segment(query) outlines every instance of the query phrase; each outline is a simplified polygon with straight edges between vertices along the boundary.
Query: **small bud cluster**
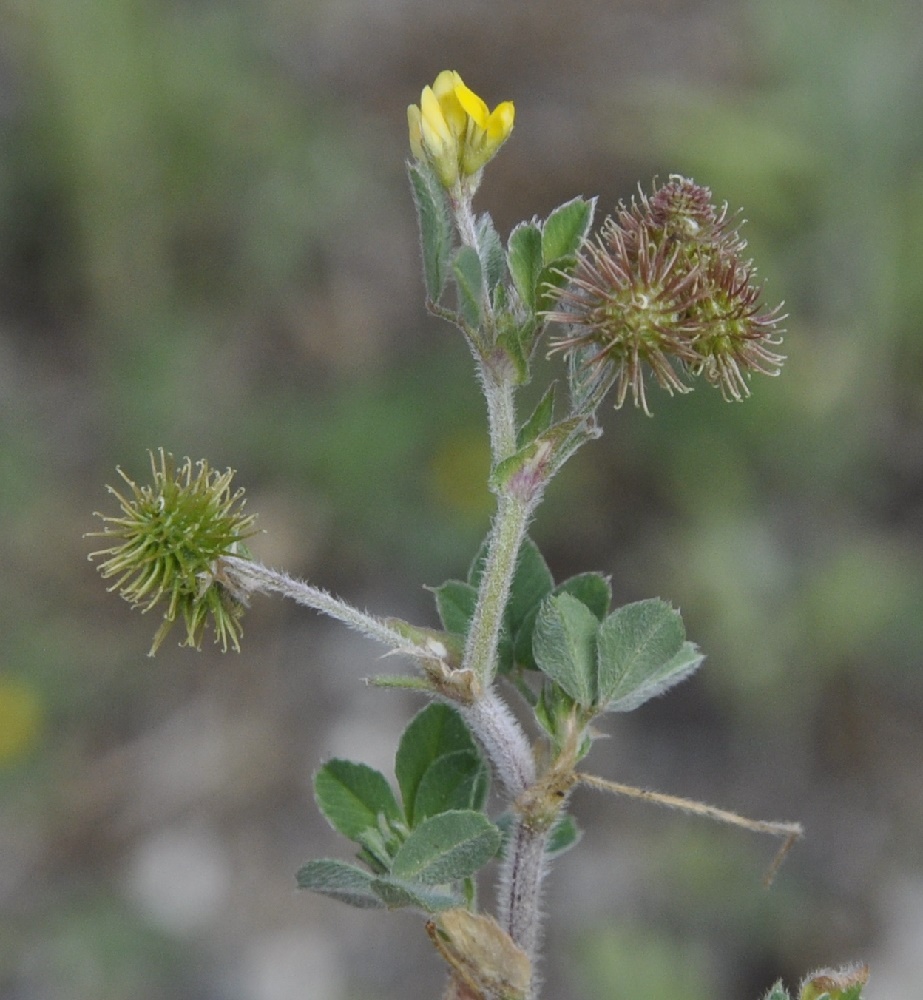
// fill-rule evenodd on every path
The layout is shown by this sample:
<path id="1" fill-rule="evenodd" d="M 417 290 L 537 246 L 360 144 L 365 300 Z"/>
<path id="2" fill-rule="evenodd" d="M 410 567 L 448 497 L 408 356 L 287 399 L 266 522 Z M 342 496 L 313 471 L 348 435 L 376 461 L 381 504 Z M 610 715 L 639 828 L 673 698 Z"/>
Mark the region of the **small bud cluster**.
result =
<path id="1" fill-rule="evenodd" d="M 123 517 L 101 516 L 105 530 L 93 534 L 119 543 L 90 554 L 108 557 L 98 567 L 103 578 L 118 577 L 112 588 L 131 604 L 146 611 L 165 601 L 164 621 L 156 634 L 149 654 L 154 654 L 177 619 L 182 616 L 186 627 L 185 645 L 199 647 L 206 620 L 211 616 L 217 643 L 238 649 L 244 604 L 221 572 L 221 557 L 247 555 L 241 541 L 252 535 L 255 516 L 243 514 L 242 490 L 231 492 L 232 469 L 218 474 L 203 459 L 194 465 L 187 457 L 177 471 L 173 456 L 160 449 L 157 458 L 151 453 L 153 486 L 138 486 L 121 469 L 117 470 L 131 491 L 128 497 L 108 486 L 121 505 Z"/>
<path id="2" fill-rule="evenodd" d="M 652 372 L 659 385 L 671 393 L 691 390 L 684 377 L 702 374 L 708 382 L 720 388 L 725 399 L 738 401 L 749 395 L 748 379 L 753 372 L 775 376 L 785 358 L 771 349 L 781 343 L 777 326 L 782 318 L 779 309 L 761 311 L 762 286 L 755 283 L 755 268 L 742 254 L 746 246 L 723 207 L 719 212 L 712 204 L 710 190 L 676 175 L 649 197 L 618 206 L 615 217 L 607 218 L 597 239 L 585 243 L 569 284 L 550 291 L 560 308 L 547 313 L 545 318 L 565 325 L 569 331 L 553 341 L 552 350 L 570 353 L 581 368 L 605 369 L 606 376 L 616 384 L 616 407 L 622 406 L 630 390 L 634 403 L 649 413 L 644 384 L 644 365 Z"/>

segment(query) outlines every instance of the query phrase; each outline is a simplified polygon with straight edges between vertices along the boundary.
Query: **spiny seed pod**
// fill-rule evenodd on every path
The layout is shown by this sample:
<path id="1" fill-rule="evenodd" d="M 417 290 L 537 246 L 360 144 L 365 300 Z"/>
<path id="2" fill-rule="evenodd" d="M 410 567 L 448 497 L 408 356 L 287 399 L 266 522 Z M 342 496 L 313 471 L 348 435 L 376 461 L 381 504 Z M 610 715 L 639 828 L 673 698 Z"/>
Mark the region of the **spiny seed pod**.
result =
<path id="1" fill-rule="evenodd" d="M 755 284 L 752 267 L 721 255 L 707 268 L 705 286 L 708 291 L 692 312 L 699 331 L 694 346 L 701 360 L 689 367 L 690 372 L 703 375 L 708 382 L 720 389 L 724 398 L 729 401 L 740 401 L 750 395 L 748 379 L 753 372 L 769 375 L 777 375 L 785 358 L 771 349 L 781 341 L 775 329 L 780 320 L 779 307 L 771 311 L 761 311 L 760 300 L 762 286 Z"/>
<path id="2" fill-rule="evenodd" d="M 559 307 L 546 313 L 546 319 L 565 325 L 567 331 L 552 340 L 551 352 L 565 352 L 584 376 L 589 368 L 601 381 L 616 385 L 616 407 L 622 406 L 630 391 L 635 404 L 649 413 L 644 382 L 645 367 L 650 370 L 658 384 L 670 393 L 690 391 L 684 376 L 701 374 L 729 400 L 740 400 L 749 394 L 748 380 L 751 373 L 777 374 L 784 358 L 771 349 L 781 342 L 776 328 L 781 319 L 779 310 L 761 311 L 762 286 L 755 283 L 755 268 L 742 255 L 746 245 L 728 218 L 727 206 L 715 209 L 708 189 L 676 175 L 649 197 L 642 194 L 628 206 L 621 202 L 595 239 L 585 242 L 568 285 L 548 289 Z"/>
<path id="3" fill-rule="evenodd" d="M 221 559 L 227 555 L 249 557 L 242 541 L 253 534 L 254 515 L 244 515 L 243 489 L 231 492 L 232 469 L 218 474 L 203 459 L 194 465 L 187 457 L 177 471 L 173 456 L 160 449 L 157 457 L 150 453 L 153 485 L 139 487 L 121 469 L 117 470 L 131 492 L 127 495 L 107 486 L 121 506 L 123 517 L 113 517 L 97 514 L 104 522 L 104 530 L 92 534 L 118 543 L 90 554 L 90 558 L 106 557 L 98 568 L 103 578 L 118 577 L 109 590 L 118 590 L 125 600 L 146 612 L 159 603 L 166 603 L 162 623 L 156 634 L 149 655 L 154 654 L 177 619 L 182 617 L 186 627 L 185 645 L 199 648 L 206 621 L 210 614 L 216 640 L 225 651 L 229 643 L 238 651 L 244 602 L 221 572 Z"/>

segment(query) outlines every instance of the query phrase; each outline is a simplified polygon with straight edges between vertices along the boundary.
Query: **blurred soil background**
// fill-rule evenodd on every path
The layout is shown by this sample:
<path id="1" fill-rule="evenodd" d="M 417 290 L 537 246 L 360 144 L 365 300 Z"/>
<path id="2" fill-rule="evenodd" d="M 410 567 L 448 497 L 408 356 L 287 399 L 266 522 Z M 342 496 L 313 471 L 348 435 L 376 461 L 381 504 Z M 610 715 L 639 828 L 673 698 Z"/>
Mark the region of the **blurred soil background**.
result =
<path id="1" fill-rule="evenodd" d="M 502 231 L 577 194 L 599 195 L 601 212 L 675 171 L 697 178 L 749 219 L 744 231 L 773 302 L 786 299 L 788 364 L 779 380 L 758 379 L 746 405 L 728 405 L 707 388 L 674 400 L 652 391 L 655 418 L 606 410 L 606 432 L 553 486 L 533 530 L 559 579 L 586 568 L 611 572 L 618 602 L 659 595 L 674 601 L 709 660 L 694 680 L 630 716 L 611 719 L 589 762 L 596 773 L 770 818 L 802 820 L 808 832 L 768 893 L 759 886 L 773 842 L 639 804 L 578 793 L 573 804 L 587 835 L 554 869 L 546 891 L 548 1000 L 755 1000 L 777 979 L 857 958 L 873 964 L 870 1000 L 923 996 L 923 167 L 923 22 L 918 1 L 464 0 L 0 0 L 0 999 L 12 1000 L 384 1000 L 438 996 L 443 973 L 415 915 L 364 913 L 294 889 L 294 871 L 311 856 L 349 856 L 349 846 L 329 832 L 311 800 L 310 773 L 326 755 L 347 755 L 389 769 L 397 736 L 420 701 L 364 687 L 361 679 L 385 668 L 377 647 L 282 601 L 254 600 L 241 655 L 179 649 L 171 636 L 154 661 L 145 656 L 156 625 L 108 593 L 86 557 L 117 466 L 145 478 L 152 447 L 235 468 L 263 530 L 255 554 L 376 611 L 434 623 L 427 585 L 462 574 L 489 522 L 484 421 L 467 354 L 456 332 L 425 315 L 407 178 L 405 109 L 441 68 L 454 67 L 487 102 L 516 101 L 517 127 L 478 195 Z"/>

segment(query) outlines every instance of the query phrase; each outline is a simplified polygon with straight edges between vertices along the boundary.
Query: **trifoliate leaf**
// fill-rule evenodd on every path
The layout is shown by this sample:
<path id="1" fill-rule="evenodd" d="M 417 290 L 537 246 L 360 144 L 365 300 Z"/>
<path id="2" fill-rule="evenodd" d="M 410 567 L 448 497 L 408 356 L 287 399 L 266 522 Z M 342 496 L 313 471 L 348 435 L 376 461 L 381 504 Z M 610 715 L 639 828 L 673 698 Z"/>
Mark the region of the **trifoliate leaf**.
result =
<path id="1" fill-rule="evenodd" d="M 590 708 L 596 701 L 596 636 L 599 625 L 598 619 L 584 604 L 570 594 L 563 593 L 548 597 L 543 603 L 537 617 L 533 637 L 533 654 L 538 667 L 580 705 Z"/>
<path id="2" fill-rule="evenodd" d="M 567 593 L 576 598 L 592 612 L 600 622 L 607 616 L 612 598 L 611 584 L 605 575 L 593 572 L 586 572 L 569 578 L 555 588 L 554 593 Z"/>
<path id="3" fill-rule="evenodd" d="M 439 885 L 471 876 L 495 856 L 500 842 L 500 831 L 482 812 L 458 810 L 434 815 L 414 829 L 398 850 L 393 859 L 391 873 L 393 877 L 422 883 L 426 885 Z"/>
<path id="4" fill-rule="evenodd" d="M 587 200 L 578 196 L 555 209 L 545 221 L 542 231 L 542 260 L 546 266 L 562 258 L 574 256 L 589 231 L 595 210 L 596 198 Z"/>
<path id="5" fill-rule="evenodd" d="M 484 804 L 489 790 L 489 772 L 480 754 L 474 750 L 460 750 L 436 758 L 425 771 L 420 780 L 413 803 L 412 818 L 408 819 L 411 826 L 415 826 L 431 816 L 454 810 L 481 810 Z"/>
<path id="6" fill-rule="evenodd" d="M 415 804 L 420 783 L 424 775 L 434 762 L 445 756 L 461 752 L 477 753 L 477 747 L 466 725 L 457 711 L 448 705 L 434 701 L 416 714 L 405 729 L 401 737 L 395 759 L 395 772 L 403 800 L 408 823 L 412 826 L 416 822 Z"/>
<path id="7" fill-rule="evenodd" d="M 413 908 L 429 913 L 434 913 L 462 905 L 464 901 L 461 895 L 447 892 L 441 888 L 436 889 L 422 883 L 404 880 L 382 875 L 372 881 L 371 888 L 381 902 L 390 909 Z"/>
<path id="8" fill-rule="evenodd" d="M 371 887 L 375 877 L 362 869 L 335 859 L 319 859 L 308 862 L 296 874 L 298 888 L 310 890 L 359 908 L 381 908 L 385 905 Z"/>
<path id="9" fill-rule="evenodd" d="M 611 587 L 606 577 L 600 574 L 588 572 L 570 578 L 554 588 L 553 594 L 568 593 L 580 600 L 601 621 L 608 611 L 611 603 Z M 538 669 L 533 654 L 533 641 L 535 622 L 540 606 L 539 604 L 526 616 L 515 637 L 514 654 L 517 665 L 532 669 Z"/>
<path id="10" fill-rule="evenodd" d="M 524 305 L 534 314 L 536 306 L 536 294 L 539 273 L 542 267 L 542 233 L 535 221 L 516 225 L 509 238 L 508 247 L 508 267 L 515 287 Z"/>
<path id="11" fill-rule="evenodd" d="M 389 822 L 402 823 L 403 816 L 388 782 L 381 773 L 364 764 L 341 759 L 331 759 L 319 769 L 314 780 L 316 801 L 321 811 L 333 828 L 350 839 L 357 840 L 367 830 L 379 831 L 379 816 L 383 815 Z"/>
<path id="12" fill-rule="evenodd" d="M 603 621 L 598 634 L 598 677 L 599 707 L 609 711 L 630 711 L 676 684 L 694 671 L 704 659 L 694 644 L 685 641 L 685 630 L 679 613 L 661 599 L 651 599 L 630 604 L 616 610 Z"/>

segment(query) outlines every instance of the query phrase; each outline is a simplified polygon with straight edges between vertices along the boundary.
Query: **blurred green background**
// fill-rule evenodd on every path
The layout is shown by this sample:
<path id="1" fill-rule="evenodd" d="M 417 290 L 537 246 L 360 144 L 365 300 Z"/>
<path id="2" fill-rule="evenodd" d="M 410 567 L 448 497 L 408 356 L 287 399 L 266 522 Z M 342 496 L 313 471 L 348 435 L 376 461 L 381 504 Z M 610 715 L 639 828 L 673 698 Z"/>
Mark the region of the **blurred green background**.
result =
<path id="1" fill-rule="evenodd" d="M 154 662 L 144 657 L 156 625 L 108 594 L 85 557 L 116 466 L 144 477 L 150 447 L 234 467 L 264 530 L 256 554 L 377 611 L 431 621 L 426 585 L 462 574 L 489 520 L 483 416 L 466 351 L 453 330 L 425 316 L 407 179 L 405 108 L 443 67 L 455 68 L 487 102 L 516 101 L 517 128 L 478 194 L 502 231 L 577 194 L 600 195 L 602 210 L 674 171 L 694 176 L 749 219 L 744 232 L 773 302 L 786 299 L 788 362 L 780 380 L 757 380 L 752 401 L 731 407 L 706 389 L 674 400 L 652 392 L 655 417 L 607 412 L 605 433 L 554 485 L 533 529 L 558 578 L 589 568 L 611 572 L 619 601 L 659 595 L 675 602 L 710 659 L 694 681 L 611 726 L 589 761 L 598 773 L 770 818 L 802 820 L 808 831 L 769 893 L 758 885 L 773 844 L 637 804 L 577 795 L 585 840 L 558 864 L 548 884 L 547 997 L 580 1000 L 655 1000 L 758 997 L 774 980 L 854 958 L 873 963 L 869 1000 L 906 1000 L 923 990 L 923 280 L 923 23 L 918 2 L 663 0 L 461 0 L 452 6 L 402 0 L 0 0 L 0 894 L 0 999 L 387 1000 L 438 995 L 443 974 L 414 916 L 368 914 L 294 892 L 294 870 L 310 856 L 346 854 L 311 803 L 310 772 L 325 755 L 346 754 L 386 768 L 415 700 L 364 688 L 360 679 L 382 669 L 377 648 L 280 601 L 255 600 L 241 656 L 165 646 Z"/>

